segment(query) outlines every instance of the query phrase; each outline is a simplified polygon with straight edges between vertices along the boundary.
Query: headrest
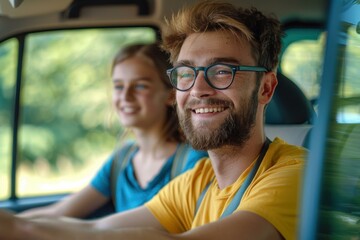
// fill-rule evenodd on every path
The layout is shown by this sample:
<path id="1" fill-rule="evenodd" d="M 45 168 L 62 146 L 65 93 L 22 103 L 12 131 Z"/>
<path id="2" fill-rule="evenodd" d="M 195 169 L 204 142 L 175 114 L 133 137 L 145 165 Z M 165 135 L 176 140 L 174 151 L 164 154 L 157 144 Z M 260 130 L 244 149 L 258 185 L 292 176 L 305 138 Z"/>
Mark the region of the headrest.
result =
<path id="1" fill-rule="evenodd" d="M 313 107 L 302 91 L 295 83 L 281 73 L 279 71 L 277 75 L 278 80 L 278 84 L 276 88 L 272 99 L 268 105 L 266 110 L 265 117 L 265 124 L 313 124 L 313 119 L 315 116 L 315 112 Z"/>

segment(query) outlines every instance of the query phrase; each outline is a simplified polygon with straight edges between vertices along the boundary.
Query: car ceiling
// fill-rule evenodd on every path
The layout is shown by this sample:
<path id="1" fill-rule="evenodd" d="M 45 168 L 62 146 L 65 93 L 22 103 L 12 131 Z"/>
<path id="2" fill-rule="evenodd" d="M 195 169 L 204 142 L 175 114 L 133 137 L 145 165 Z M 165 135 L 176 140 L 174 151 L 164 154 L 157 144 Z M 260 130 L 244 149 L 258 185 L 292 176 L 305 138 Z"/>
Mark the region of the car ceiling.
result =
<path id="1" fill-rule="evenodd" d="M 121 3 L 121 6 L 109 5 L 82 8 L 80 17 L 76 19 L 64 19 L 63 13 L 74 1 L 85 2 L 82 0 L 0 0 L 0 36 L 0 40 L 23 31 L 39 30 L 60 27 L 79 27 L 88 25 L 92 23 L 97 26 L 106 25 L 116 25 L 129 23 L 134 24 L 138 23 L 160 25 L 163 23 L 164 16 L 168 16 L 172 12 L 178 9 L 185 4 L 194 4 L 193 0 L 117 0 L 87 0 L 87 2 L 97 2 L 102 4 L 105 2 L 112 2 Z M 277 0 L 273 1 L 263 0 L 226 0 L 238 6 L 254 6 L 263 11 L 269 13 L 275 13 L 283 22 L 291 20 L 304 21 L 322 21 L 325 17 L 327 6 L 327 0 Z M 124 4 L 124 2 L 147 2 L 149 7 L 149 12 L 148 16 L 138 16 L 136 7 L 129 4 Z"/>

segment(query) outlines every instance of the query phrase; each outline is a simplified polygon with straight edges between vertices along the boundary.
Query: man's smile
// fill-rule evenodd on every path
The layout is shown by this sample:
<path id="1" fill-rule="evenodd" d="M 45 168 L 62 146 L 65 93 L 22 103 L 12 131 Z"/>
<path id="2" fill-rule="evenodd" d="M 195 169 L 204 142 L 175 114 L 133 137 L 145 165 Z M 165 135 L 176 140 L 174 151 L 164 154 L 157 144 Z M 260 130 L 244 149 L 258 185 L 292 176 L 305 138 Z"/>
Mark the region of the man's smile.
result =
<path id="1" fill-rule="evenodd" d="M 192 110 L 197 114 L 208 113 L 212 113 L 221 112 L 225 110 L 225 107 L 204 107 L 200 108 L 197 108 Z"/>

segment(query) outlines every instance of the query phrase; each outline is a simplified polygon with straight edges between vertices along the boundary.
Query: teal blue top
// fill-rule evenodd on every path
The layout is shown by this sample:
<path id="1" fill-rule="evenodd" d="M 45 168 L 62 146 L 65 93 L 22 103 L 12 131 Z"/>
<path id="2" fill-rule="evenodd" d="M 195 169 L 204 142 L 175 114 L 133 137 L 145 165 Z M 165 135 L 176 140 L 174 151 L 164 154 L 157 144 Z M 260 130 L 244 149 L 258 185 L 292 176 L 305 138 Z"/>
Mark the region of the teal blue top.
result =
<path id="1" fill-rule="evenodd" d="M 148 184 L 144 189 L 139 184 L 134 174 L 133 159 L 134 156 L 138 150 L 138 147 L 132 152 L 130 154 L 130 159 L 125 166 L 118 174 L 116 188 L 116 212 L 120 212 L 134 208 L 142 205 L 153 197 L 163 187 L 171 180 L 171 171 L 175 156 L 176 153 L 169 157 L 167 161 L 158 173 Z M 90 185 L 93 187 L 106 197 L 111 198 L 111 182 L 110 178 L 111 174 L 111 167 L 116 155 L 112 154 L 92 180 Z M 206 151 L 198 151 L 193 149 L 188 145 L 189 150 L 183 166 L 182 173 L 192 168 L 200 158 L 209 156 Z M 179 147 L 178 145 L 177 150 L 178 152 Z"/>

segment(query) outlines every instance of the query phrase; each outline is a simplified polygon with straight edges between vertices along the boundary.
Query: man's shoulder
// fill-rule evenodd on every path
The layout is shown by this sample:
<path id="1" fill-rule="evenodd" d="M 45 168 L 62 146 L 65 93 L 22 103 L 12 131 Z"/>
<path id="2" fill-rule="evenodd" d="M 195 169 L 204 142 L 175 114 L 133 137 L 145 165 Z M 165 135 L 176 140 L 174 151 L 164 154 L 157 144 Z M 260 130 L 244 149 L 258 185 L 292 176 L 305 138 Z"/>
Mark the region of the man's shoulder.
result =
<path id="1" fill-rule="evenodd" d="M 211 162 L 208 156 L 206 156 L 199 160 L 191 170 L 189 170 L 191 176 L 192 175 L 202 175 L 207 172 L 212 171 L 213 171 L 212 168 Z"/>
<path id="2" fill-rule="evenodd" d="M 267 154 L 267 158 L 273 163 L 271 164 L 282 164 L 289 165 L 293 164 L 298 165 L 302 165 L 304 162 L 307 156 L 308 152 L 304 147 L 294 145 L 286 143 L 285 141 L 279 138 L 275 138 L 273 142 L 271 143 Z"/>
<path id="3" fill-rule="evenodd" d="M 189 186 L 201 184 L 204 182 L 207 182 L 214 177 L 214 173 L 210 159 L 208 157 L 204 157 L 198 161 L 192 169 L 190 169 L 176 178 L 174 182 L 178 182 L 179 184 L 183 185 L 184 181 Z"/>

